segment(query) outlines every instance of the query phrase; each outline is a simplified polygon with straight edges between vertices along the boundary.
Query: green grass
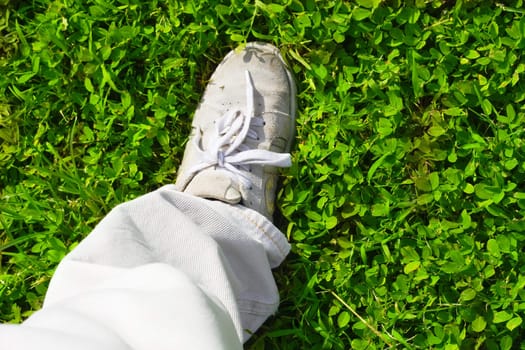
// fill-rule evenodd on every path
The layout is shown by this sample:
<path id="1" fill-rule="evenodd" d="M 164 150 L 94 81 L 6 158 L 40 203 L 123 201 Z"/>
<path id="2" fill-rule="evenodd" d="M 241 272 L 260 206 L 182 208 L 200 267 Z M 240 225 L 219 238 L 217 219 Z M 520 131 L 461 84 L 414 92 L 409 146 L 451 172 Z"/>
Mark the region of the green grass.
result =
<path id="1" fill-rule="evenodd" d="M 245 41 L 264 40 L 279 46 L 296 75 L 299 89 L 299 111 L 293 167 L 286 173 L 279 200 L 282 216 L 277 221 L 293 244 L 293 253 L 276 273 L 282 296 L 282 308 L 247 345 L 247 349 L 524 349 L 525 323 L 525 107 L 525 19 L 522 1 L 398 1 L 358 0 L 253 2 L 205 0 L 197 2 L 121 0 L 0 1 L 0 322 L 19 322 L 39 307 L 55 266 L 113 206 L 174 181 L 193 113 L 210 73 L 229 50 Z"/>

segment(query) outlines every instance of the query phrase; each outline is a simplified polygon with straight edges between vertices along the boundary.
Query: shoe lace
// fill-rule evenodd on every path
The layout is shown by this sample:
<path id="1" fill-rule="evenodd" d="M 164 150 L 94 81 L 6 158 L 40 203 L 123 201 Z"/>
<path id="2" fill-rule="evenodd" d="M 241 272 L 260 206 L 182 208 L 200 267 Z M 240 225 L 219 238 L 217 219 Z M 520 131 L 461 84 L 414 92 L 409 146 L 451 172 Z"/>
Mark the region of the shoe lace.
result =
<path id="1" fill-rule="evenodd" d="M 251 188 L 252 183 L 242 170 L 249 171 L 251 165 L 267 165 L 277 167 L 287 167 L 291 166 L 291 157 L 289 153 L 279 153 L 265 150 L 253 149 L 244 143 L 247 138 L 258 140 L 258 136 L 256 132 L 249 127 L 254 126 L 264 126 L 264 119 L 254 115 L 254 88 L 252 79 L 249 71 L 245 71 L 247 104 L 246 108 L 246 112 L 239 110 L 233 110 L 226 113 L 215 121 L 215 130 L 216 134 L 206 150 L 200 146 L 201 135 L 198 131 L 193 141 L 201 157 L 201 162 L 189 169 L 189 173 L 193 176 L 197 173 L 207 168 L 214 166 L 225 169 L 235 175 L 247 188 Z"/>

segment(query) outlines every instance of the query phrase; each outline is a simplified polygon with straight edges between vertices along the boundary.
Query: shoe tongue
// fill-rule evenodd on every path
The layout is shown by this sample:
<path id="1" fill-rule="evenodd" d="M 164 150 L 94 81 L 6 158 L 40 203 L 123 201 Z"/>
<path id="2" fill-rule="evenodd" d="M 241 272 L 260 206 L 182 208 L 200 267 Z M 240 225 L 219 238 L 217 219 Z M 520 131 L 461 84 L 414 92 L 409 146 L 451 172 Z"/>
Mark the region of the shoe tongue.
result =
<path id="1" fill-rule="evenodd" d="M 206 169 L 196 174 L 187 186 L 184 191 L 185 192 L 198 197 L 210 199 L 214 199 L 233 204 L 239 203 L 241 200 L 241 193 L 232 180 L 231 176 L 228 171 L 217 169 Z"/>

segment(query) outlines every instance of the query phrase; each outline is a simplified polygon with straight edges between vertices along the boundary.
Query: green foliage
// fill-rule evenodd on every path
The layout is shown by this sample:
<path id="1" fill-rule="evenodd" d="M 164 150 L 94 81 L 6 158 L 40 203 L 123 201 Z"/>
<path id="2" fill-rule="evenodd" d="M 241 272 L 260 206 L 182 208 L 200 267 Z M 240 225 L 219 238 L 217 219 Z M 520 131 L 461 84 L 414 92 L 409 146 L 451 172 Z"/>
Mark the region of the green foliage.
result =
<path id="1" fill-rule="evenodd" d="M 525 19 L 522 0 L 499 3 L 476 1 L 298 1 L 256 2 L 206 0 L 197 2 L 114 0 L 5 1 L 0 2 L 0 321 L 17 322 L 39 308 L 51 273 L 60 259 L 79 242 L 111 207 L 174 180 L 194 108 L 212 70 L 228 50 L 247 40 L 267 40 L 279 46 L 295 72 L 300 92 L 298 126 L 293 168 L 286 174 L 279 202 L 284 219 L 282 226 L 293 245 L 293 253 L 277 273 L 283 301 L 280 311 L 248 344 L 248 349 L 376 349 L 380 348 L 437 349 L 519 349 L 525 330 L 525 267 L 523 254 L 525 237 L 525 136 L 524 127 Z"/>

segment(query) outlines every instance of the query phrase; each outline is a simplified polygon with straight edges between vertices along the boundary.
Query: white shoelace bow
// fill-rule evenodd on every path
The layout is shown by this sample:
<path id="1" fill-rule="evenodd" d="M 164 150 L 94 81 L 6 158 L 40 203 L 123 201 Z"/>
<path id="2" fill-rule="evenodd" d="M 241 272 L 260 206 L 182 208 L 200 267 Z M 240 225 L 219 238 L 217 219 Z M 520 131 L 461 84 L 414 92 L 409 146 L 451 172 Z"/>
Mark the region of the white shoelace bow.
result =
<path id="1" fill-rule="evenodd" d="M 194 139 L 194 143 L 200 154 L 201 158 L 201 162 L 190 169 L 189 173 L 193 176 L 197 173 L 207 168 L 214 166 L 226 169 L 235 175 L 247 188 L 251 188 L 251 181 L 240 169 L 247 171 L 250 165 L 268 165 L 278 167 L 287 167 L 291 166 L 291 157 L 289 153 L 278 153 L 265 150 L 253 149 L 244 144 L 245 138 L 258 139 L 257 133 L 249 128 L 252 126 L 263 126 L 264 122 L 263 118 L 254 116 L 254 88 L 251 76 L 249 71 L 245 71 L 245 77 L 247 86 L 246 93 L 247 100 L 246 113 L 239 110 L 230 111 L 216 120 L 215 125 L 216 136 L 205 151 L 200 146 L 201 134 L 198 132 Z"/>

